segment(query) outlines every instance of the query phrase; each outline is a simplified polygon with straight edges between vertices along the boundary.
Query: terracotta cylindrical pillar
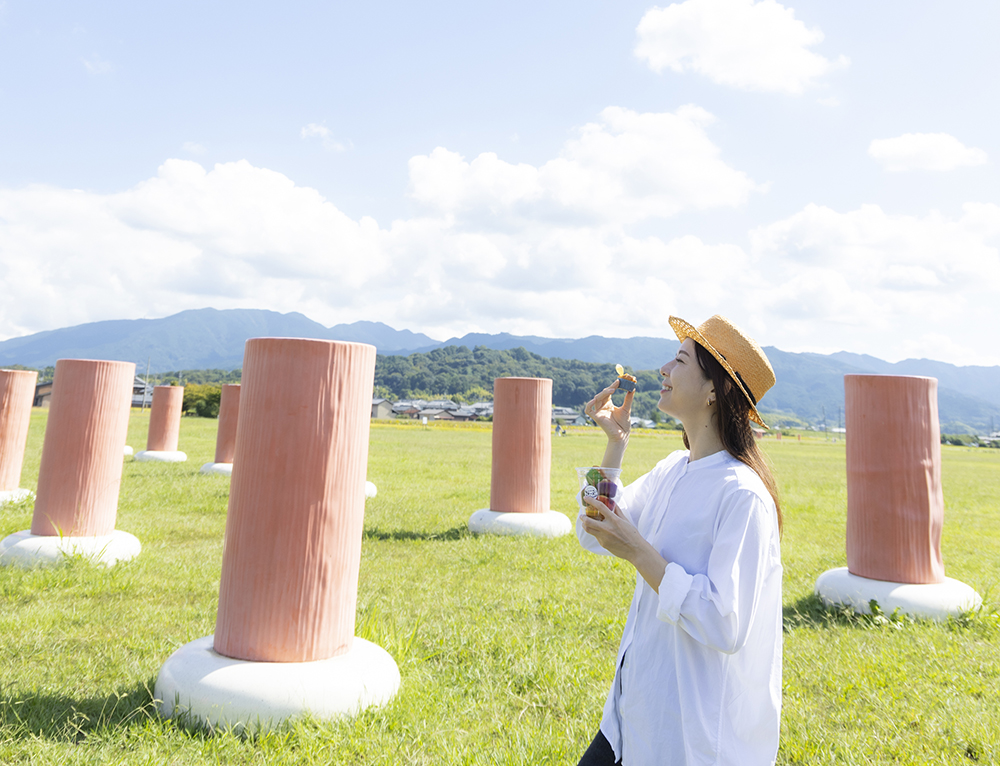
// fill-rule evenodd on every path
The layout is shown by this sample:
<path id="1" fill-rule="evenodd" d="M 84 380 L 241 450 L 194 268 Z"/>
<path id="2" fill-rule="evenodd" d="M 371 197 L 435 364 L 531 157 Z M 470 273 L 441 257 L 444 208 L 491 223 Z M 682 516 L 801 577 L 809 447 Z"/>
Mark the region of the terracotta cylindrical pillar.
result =
<path id="1" fill-rule="evenodd" d="M 146 451 L 177 452 L 179 435 L 180 421 L 183 403 L 184 387 L 178 386 L 155 386 L 153 392 Z"/>
<path id="2" fill-rule="evenodd" d="M 214 463 L 232 463 L 235 452 L 236 438 L 241 388 L 240 384 L 222 384 L 218 422 L 217 440 Z"/>
<path id="3" fill-rule="evenodd" d="M 110 534 L 114 530 L 123 464 L 122 459 L 127 433 L 135 368 L 134 363 L 111 361 L 64 359 L 57 360 L 41 461 L 31 531 L 32 535 L 97 536 Z"/>
<path id="4" fill-rule="evenodd" d="M 507 377 L 495 379 L 492 448 L 492 468 L 490 510 L 495 512 L 544 513 L 550 510 L 552 388 L 552 379 Z"/>
<path id="5" fill-rule="evenodd" d="M 302 339 L 258 338 L 246 342 L 236 448 L 225 536 L 214 648 L 220 654 L 245 661 L 304 662 L 329 658 L 350 651 L 353 642 L 363 520 L 371 402 L 376 350 L 367 344 Z"/>
<path id="6" fill-rule="evenodd" d="M 0 491 L 17 490 L 19 486 L 37 376 L 36 371 L 0 370 Z"/>
<path id="7" fill-rule="evenodd" d="M 940 549 L 944 505 L 941 478 L 940 437 L 936 378 L 882 375 L 845 375 L 846 455 L 848 502 L 846 537 L 848 570 L 852 574 L 871 579 L 917 584 L 940 583 L 946 579 Z"/>

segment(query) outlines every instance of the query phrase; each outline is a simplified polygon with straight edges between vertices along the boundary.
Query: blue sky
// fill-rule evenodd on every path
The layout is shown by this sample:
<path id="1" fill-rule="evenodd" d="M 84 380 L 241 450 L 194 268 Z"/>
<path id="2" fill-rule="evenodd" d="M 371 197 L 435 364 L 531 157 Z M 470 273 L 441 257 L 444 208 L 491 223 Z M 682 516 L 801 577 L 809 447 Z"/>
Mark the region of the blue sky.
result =
<path id="1" fill-rule="evenodd" d="M 997 85 L 1000 6 L 989 2 L 798 2 L 699 0 L 656 6 L 645 3 L 212 3 L 36 2 L 0 1 L 0 324 L 0 339 L 102 319 L 156 317 L 203 306 L 299 311 L 327 325 L 369 319 L 442 339 L 475 331 L 567 337 L 666 335 L 671 312 L 694 322 L 723 312 L 765 344 L 791 351 L 853 351 L 891 360 L 921 356 L 962 364 L 1000 364 L 1000 193 Z"/>

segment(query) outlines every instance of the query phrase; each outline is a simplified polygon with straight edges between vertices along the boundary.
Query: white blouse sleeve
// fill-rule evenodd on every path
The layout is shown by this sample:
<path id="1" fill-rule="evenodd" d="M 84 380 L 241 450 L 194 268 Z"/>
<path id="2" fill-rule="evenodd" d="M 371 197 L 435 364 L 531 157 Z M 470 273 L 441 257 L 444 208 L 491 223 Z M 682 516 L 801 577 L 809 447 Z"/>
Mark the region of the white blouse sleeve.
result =
<path id="1" fill-rule="evenodd" d="M 776 513 L 773 505 L 752 491 L 741 489 L 730 494 L 724 501 L 709 560 L 707 574 L 690 574 L 675 562 L 669 562 L 658 589 L 658 618 L 680 627 L 693 638 L 706 646 L 728 654 L 736 652 L 744 646 L 770 569 L 771 543 L 776 523 Z"/>

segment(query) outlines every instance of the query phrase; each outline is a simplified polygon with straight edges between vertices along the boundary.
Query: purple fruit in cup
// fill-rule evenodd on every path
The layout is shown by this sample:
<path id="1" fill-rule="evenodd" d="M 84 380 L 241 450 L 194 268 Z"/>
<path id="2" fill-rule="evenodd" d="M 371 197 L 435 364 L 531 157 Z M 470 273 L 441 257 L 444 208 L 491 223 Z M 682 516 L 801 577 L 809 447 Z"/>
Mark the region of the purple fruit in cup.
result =
<path id="1" fill-rule="evenodd" d="M 601 480 L 597 486 L 598 494 L 609 497 L 615 497 L 617 489 L 616 485 L 613 481 L 605 480 Z"/>

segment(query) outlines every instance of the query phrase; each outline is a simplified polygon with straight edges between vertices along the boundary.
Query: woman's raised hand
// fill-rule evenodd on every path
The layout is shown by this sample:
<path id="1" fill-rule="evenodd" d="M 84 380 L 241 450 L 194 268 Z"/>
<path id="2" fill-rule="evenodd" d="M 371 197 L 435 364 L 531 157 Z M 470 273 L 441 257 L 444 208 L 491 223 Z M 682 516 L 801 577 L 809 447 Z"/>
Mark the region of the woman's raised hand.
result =
<path id="1" fill-rule="evenodd" d="M 610 442 L 624 442 L 627 438 L 630 431 L 630 416 L 631 406 L 634 395 L 633 391 L 626 392 L 622 405 L 617 407 L 613 404 L 612 395 L 618 388 L 617 378 L 611 385 L 604 389 L 585 405 L 585 414 L 596 422 L 608 436 Z"/>

